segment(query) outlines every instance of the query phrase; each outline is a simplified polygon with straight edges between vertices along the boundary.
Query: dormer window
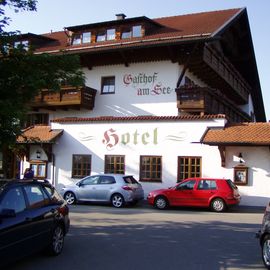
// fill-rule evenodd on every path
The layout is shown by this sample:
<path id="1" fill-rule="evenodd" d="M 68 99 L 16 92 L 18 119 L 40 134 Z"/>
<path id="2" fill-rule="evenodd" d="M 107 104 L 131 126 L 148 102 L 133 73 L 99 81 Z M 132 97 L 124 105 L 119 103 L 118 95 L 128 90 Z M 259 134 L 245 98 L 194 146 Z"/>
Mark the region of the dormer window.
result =
<path id="1" fill-rule="evenodd" d="M 131 30 L 129 29 L 125 29 L 122 33 L 121 38 L 124 39 L 131 38 Z"/>
<path id="2" fill-rule="evenodd" d="M 72 45 L 79 45 L 83 43 L 83 44 L 88 43 L 92 42 L 91 41 L 91 32 L 84 32 L 80 34 L 74 34 L 72 41 Z"/>
<path id="3" fill-rule="evenodd" d="M 142 26 L 140 25 L 136 25 L 138 26 L 134 26 L 129 28 L 123 29 L 121 37 L 123 39 L 125 39 L 133 37 L 141 37 L 142 35 Z"/>
<path id="4" fill-rule="evenodd" d="M 75 34 L 73 37 L 72 41 L 72 45 L 77 45 L 81 44 L 81 35 L 79 34 Z"/>
<path id="5" fill-rule="evenodd" d="M 107 32 L 107 40 L 114 40 L 115 38 L 115 29 L 108 29 Z"/>
<path id="6" fill-rule="evenodd" d="M 139 26 L 133 26 L 132 29 L 132 36 L 135 37 L 141 37 L 142 35 L 142 29 L 141 25 L 137 25 Z"/>
<path id="7" fill-rule="evenodd" d="M 106 35 L 105 31 L 101 31 L 103 32 L 98 32 L 96 37 L 96 41 L 99 42 L 107 40 L 106 39 Z"/>
<path id="8" fill-rule="evenodd" d="M 91 32 L 86 32 L 82 34 L 82 43 L 90 43 L 91 41 Z"/>
<path id="9" fill-rule="evenodd" d="M 14 48 L 19 48 L 21 46 L 23 49 L 28 50 L 29 48 L 29 41 L 27 40 L 23 40 L 25 41 L 20 41 L 14 42 Z"/>

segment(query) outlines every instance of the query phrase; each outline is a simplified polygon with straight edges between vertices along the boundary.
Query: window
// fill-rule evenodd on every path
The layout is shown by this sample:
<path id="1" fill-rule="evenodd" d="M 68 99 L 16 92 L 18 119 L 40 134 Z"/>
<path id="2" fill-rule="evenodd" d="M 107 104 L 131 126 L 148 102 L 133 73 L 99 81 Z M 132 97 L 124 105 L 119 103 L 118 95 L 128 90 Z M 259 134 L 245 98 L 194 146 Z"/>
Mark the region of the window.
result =
<path id="1" fill-rule="evenodd" d="M 216 190 L 217 188 L 216 181 L 210 180 L 200 180 L 198 186 L 198 190 Z"/>
<path id="2" fill-rule="evenodd" d="M 91 174 L 91 155 L 73 155 L 72 170 L 72 177 L 75 178 L 81 178 Z"/>
<path id="3" fill-rule="evenodd" d="M 14 42 L 14 48 L 23 49 L 27 51 L 28 51 L 29 47 L 29 41 L 25 40 L 24 41 L 20 41 Z"/>
<path id="4" fill-rule="evenodd" d="M 109 76 L 111 77 L 102 77 L 102 81 L 101 84 L 102 84 L 101 89 L 101 93 L 104 94 L 111 94 L 115 93 L 115 77 L 113 76 Z"/>
<path id="5" fill-rule="evenodd" d="M 74 34 L 72 40 L 72 45 L 80 45 L 82 43 L 90 43 L 91 41 L 91 32 L 83 32 L 85 33 Z"/>
<path id="6" fill-rule="evenodd" d="M 41 207 L 49 203 L 49 199 L 48 197 L 41 188 L 40 186 L 36 185 L 23 186 L 26 193 L 28 199 L 29 205 L 30 208 L 34 208 Z"/>
<path id="7" fill-rule="evenodd" d="M 82 34 L 82 43 L 90 43 L 91 41 L 91 32 L 86 32 Z"/>
<path id="8" fill-rule="evenodd" d="M 109 155 L 105 155 L 105 173 L 115 173 L 124 174 L 125 170 L 125 157 L 120 155 L 114 155 L 116 156 Z"/>
<path id="9" fill-rule="evenodd" d="M 142 36 L 141 31 L 142 29 L 140 25 L 136 26 L 133 26 L 132 29 L 132 36 L 135 37 L 141 37 Z"/>
<path id="10" fill-rule="evenodd" d="M 31 114 L 28 114 L 27 116 L 26 123 L 26 127 L 27 127 L 38 124 L 43 124 L 48 125 L 49 121 L 49 114 L 45 113 L 35 113 Z"/>
<path id="11" fill-rule="evenodd" d="M 49 186 L 45 186 L 45 188 L 48 193 L 50 198 L 54 203 L 62 201 L 62 197 L 59 194 L 53 187 Z"/>
<path id="12" fill-rule="evenodd" d="M 0 206 L 0 212 L 4 209 L 10 209 L 15 211 L 15 213 L 18 213 L 26 209 L 26 205 L 23 193 L 20 187 L 16 187 L 18 188 L 13 188 L 8 191 L 2 200 Z"/>
<path id="13" fill-rule="evenodd" d="M 131 30 L 130 29 L 126 29 L 124 30 L 123 31 L 121 37 L 123 39 L 131 38 Z"/>
<path id="14" fill-rule="evenodd" d="M 80 180 L 80 185 L 97 185 L 99 181 L 99 177 L 98 175 L 96 176 L 92 176 L 88 177 L 81 181 Z"/>
<path id="15" fill-rule="evenodd" d="M 106 32 L 104 31 L 97 33 L 96 40 L 98 42 L 105 41 L 106 39 Z"/>
<path id="16" fill-rule="evenodd" d="M 142 26 L 140 25 L 136 25 L 138 26 L 134 26 L 131 28 L 126 28 L 122 30 L 121 38 L 124 39 L 130 38 L 133 37 L 141 37 L 142 35 Z"/>
<path id="17" fill-rule="evenodd" d="M 34 178 L 46 178 L 47 164 L 44 162 L 32 162 L 31 161 L 30 166 L 34 173 Z"/>
<path id="18" fill-rule="evenodd" d="M 201 157 L 178 157 L 178 182 L 179 182 L 187 178 L 194 177 L 200 177 L 201 175 Z"/>
<path id="19" fill-rule="evenodd" d="M 177 190 L 193 190 L 196 183 L 196 182 L 195 180 L 192 180 L 185 182 L 181 184 L 181 183 L 177 186 Z"/>
<path id="20" fill-rule="evenodd" d="M 162 178 L 161 179 L 162 161 L 162 157 L 158 156 L 141 156 L 140 159 L 140 181 L 155 182 L 161 182 Z"/>
<path id="21" fill-rule="evenodd" d="M 115 29 L 108 29 L 107 32 L 107 40 L 114 40 L 115 38 Z"/>
<path id="22" fill-rule="evenodd" d="M 81 35 L 79 34 L 75 34 L 73 37 L 72 41 L 72 45 L 77 45 L 81 44 Z"/>
<path id="23" fill-rule="evenodd" d="M 99 184 L 103 185 L 106 184 L 115 184 L 116 182 L 113 176 L 100 176 Z"/>

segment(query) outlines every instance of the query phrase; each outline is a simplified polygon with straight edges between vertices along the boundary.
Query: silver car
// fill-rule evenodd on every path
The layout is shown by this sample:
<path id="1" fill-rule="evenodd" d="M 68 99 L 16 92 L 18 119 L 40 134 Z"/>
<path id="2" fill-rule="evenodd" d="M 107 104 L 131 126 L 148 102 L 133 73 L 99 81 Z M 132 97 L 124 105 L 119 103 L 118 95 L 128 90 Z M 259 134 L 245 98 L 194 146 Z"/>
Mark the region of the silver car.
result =
<path id="1" fill-rule="evenodd" d="M 121 207 L 127 203 L 135 204 L 144 198 L 144 192 L 142 187 L 140 183 L 138 183 L 132 175 L 112 174 L 97 174 L 99 175 L 88 176 L 82 179 L 74 184 L 69 185 L 63 188 L 60 192 L 68 204 L 73 204 L 77 202 L 104 202 L 111 203 L 113 206 L 118 208 Z"/>

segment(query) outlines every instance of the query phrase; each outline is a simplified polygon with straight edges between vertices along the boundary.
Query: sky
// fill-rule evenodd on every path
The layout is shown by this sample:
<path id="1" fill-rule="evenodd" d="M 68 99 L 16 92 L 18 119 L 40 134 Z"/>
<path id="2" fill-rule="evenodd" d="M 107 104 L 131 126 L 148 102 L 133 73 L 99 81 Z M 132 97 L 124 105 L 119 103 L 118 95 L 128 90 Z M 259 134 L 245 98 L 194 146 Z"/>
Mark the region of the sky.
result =
<path id="1" fill-rule="evenodd" d="M 234 8 L 247 8 L 253 43 L 262 92 L 266 116 L 266 120 L 270 121 L 270 67 L 266 65 L 270 64 L 270 38 L 269 34 L 270 18 L 270 0 L 164 0 L 134 0 L 132 1 L 124 0 L 37 0 L 37 12 L 23 12 L 15 13 L 6 7 L 6 15 L 12 18 L 10 25 L 6 30 L 11 31 L 18 30 L 24 33 L 44 34 L 53 31 L 62 31 L 64 27 L 114 20 L 116 19 L 115 14 L 124 13 L 128 18 L 141 16 L 145 16 L 151 19 L 170 16 Z"/>

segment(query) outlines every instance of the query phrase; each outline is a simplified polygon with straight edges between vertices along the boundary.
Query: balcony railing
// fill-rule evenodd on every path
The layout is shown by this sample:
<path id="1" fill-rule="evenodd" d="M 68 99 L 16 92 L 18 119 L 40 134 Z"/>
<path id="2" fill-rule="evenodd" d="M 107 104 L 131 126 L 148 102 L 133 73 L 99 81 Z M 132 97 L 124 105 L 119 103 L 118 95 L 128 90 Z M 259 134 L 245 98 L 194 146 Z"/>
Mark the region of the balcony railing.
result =
<path id="1" fill-rule="evenodd" d="M 251 92 L 251 88 L 250 87 L 245 80 L 232 64 L 224 57 L 222 57 L 215 51 L 208 46 L 207 45 L 204 47 L 204 51 L 203 58 L 205 62 L 206 63 L 228 83 L 238 96 L 238 97 L 242 99 L 244 103 L 248 102 L 249 93 Z"/>
<path id="2" fill-rule="evenodd" d="M 97 90 L 87 87 L 78 87 L 80 88 L 72 87 L 64 87 L 59 91 L 47 90 L 43 90 L 36 96 L 31 104 L 32 108 L 43 108 L 56 110 L 59 109 L 70 109 L 75 108 L 79 109 L 82 108 L 92 110 L 94 107 L 95 102 L 95 98 Z"/>
<path id="3" fill-rule="evenodd" d="M 176 89 L 177 97 L 177 106 L 180 112 L 187 113 L 204 115 L 207 114 L 224 114 L 231 120 L 236 122 L 245 121 L 250 121 L 252 117 L 243 111 L 235 104 L 220 92 L 220 91 L 206 87 L 200 87 L 193 85 L 195 86 L 183 86 Z"/>

